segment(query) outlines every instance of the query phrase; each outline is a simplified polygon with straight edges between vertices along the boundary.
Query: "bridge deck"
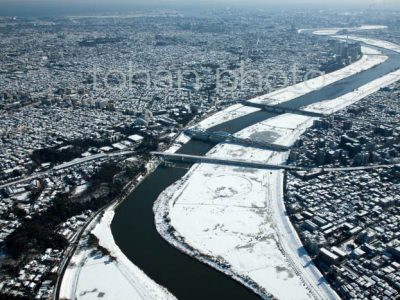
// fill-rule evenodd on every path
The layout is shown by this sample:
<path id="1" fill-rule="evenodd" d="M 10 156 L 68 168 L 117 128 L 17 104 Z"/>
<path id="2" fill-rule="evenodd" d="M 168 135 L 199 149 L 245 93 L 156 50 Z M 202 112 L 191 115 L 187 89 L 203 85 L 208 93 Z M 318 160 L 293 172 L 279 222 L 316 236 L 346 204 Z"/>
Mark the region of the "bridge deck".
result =
<path id="1" fill-rule="evenodd" d="M 301 115 L 313 117 L 322 117 L 326 116 L 325 114 L 297 109 L 284 107 L 277 105 L 273 105 L 257 103 L 252 102 L 248 101 L 242 101 L 242 104 L 246 106 L 250 106 L 262 109 L 263 110 L 268 112 L 280 114 L 287 113 L 299 114 Z"/>
<path id="2" fill-rule="evenodd" d="M 328 168 L 320 167 L 305 167 L 285 165 L 279 165 L 269 164 L 258 162 L 254 162 L 242 160 L 229 159 L 212 157 L 193 155 L 186 154 L 182 154 L 159 152 L 151 152 L 152 155 L 159 157 L 167 161 L 175 162 L 192 163 L 206 163 L 226 165 L 243 167 L 261 169 L 277 170 L 282 169 L 294 171 L 315 171 L 313 172 L 324 171 L 332 172 L 339 171 L 357 171 L 380 168 L 390 168 L 395 166 L 399 166 L 399 164 L 375 165 L 362 166 L 354 167 L 326 167 Z"/>
<path id="3" fill-rule="evenodd" d="M 223 132 L 217 132 L 201 131 L 193 129 L 187 129 L 183 132 L 189 136 L 194 139 L 222 143 L 230 143 L 245 146 L 264 149 L 276 151 L 286 151 L 290 150 L 290 147 L 271 143 L 262 141 L 258 141 L 250 139 L 242 138 L 235 137 L 234 135 Z"/>

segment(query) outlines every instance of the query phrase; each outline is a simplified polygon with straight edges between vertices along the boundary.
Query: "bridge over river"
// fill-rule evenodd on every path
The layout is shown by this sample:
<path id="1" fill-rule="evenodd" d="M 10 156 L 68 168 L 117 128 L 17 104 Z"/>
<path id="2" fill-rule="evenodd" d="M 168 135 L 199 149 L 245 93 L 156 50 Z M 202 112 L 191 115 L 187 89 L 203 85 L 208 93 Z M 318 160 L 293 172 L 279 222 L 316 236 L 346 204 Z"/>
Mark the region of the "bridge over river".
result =
<path id="1" fill-rule="evenodd" d="M 251 161 L 232 159 L 213 157 L 195 155 L 185 154 L 180 154 L 161 152 L 151 152 L 151 154 L 165 161 L 175 162 L 182 163 L 203 163 L 218 164 L 251 168 L 262 169 L 277 170 L 282 169 L 292 171 L 326 172 L 358 171 L 365 170 L 397 167 L 400 167 L 400 164 L 390 164 L 370 165 L 362 166 L 340 167 L 307 167 L 288 165 L 277 165 Z"/>
<path id="2" fill-rule="evenodd" d="M 153 203 L 165 189 L 185 175 L 187 171 L 181 168 L 164 167 L 160 166 L 141 183 L 115 211 L 115 216 L 112 222 L 112 231 L 115 242 L 126 256 L 156 282 L 164 286 L 179 299 L 203 300 L 208 299 L 259 299 L 259 296 L 232 279 L 177 250 L 171 246 L 158 234 L 154 224 Z M 334 99 L 349 93 L 374 80 L 390 73 L 400 67 L 400 61 L 399 54 L 389 51 L 381 50 L 389 57 L 386 61 L 375 67 L 350 76 L 326 86 L 286 102 L 279 106 L 296 110 L 307 105 L 330 99 Z M 208 129 L 212 132 L 224 131 L 232 134 L 254 124 L 276 116 L 284 112 L 261 110 L 223 123 Z M 188 159 L 194 162 L 205 162 L 214 163 L 211 158 L 207 158 L 203 156 L 214 147 L 216 143 L 191 139 L 179 149 L 176 155 L 190 155 L 188 156 L 177 156 L 154 153 L 168 159 Z M 249 167 L 251 166 L 251 162 L 234 161 L 234 163 Z M 218 159 L 220 163 L 232 164 L 232 161 Z M 260 164 L 256 167 L 271 168 L 273 166 L 264 166 Z M 286 168 L 280 165 L 272 168 L 281 169 Z M 373 166 L 376 168 L 389 166 Z M 347 170 L 340 167 L 340 171 Z M 356 168 L 361 169 L 366 167 Z"/>

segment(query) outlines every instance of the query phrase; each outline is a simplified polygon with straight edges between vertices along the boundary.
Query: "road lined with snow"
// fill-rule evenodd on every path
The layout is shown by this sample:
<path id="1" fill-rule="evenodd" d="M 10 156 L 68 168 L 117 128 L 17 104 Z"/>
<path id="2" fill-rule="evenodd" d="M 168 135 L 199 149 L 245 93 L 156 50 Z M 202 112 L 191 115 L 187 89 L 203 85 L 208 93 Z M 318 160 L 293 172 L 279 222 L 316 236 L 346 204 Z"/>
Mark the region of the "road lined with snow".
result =
<path id="1" fill-rule="evenodd" d="M 81 158 L 78 158 L 68 162 L 60 164 L 55 166 L 49 170 L 41 172 L 36 173 L 32 175 L 16 180 L 0 185 L 0 189 L 17 184 L 22 183 L 36 179 L 47 175 L 55 171 L 57 171 L 88 162 L 90 161 L 103 159 L 104 158 L 116 156 L 122 156 L 129 155 L 134 153 L 134 151 L 117 151 L 110 153 L 101 153 Z"/>

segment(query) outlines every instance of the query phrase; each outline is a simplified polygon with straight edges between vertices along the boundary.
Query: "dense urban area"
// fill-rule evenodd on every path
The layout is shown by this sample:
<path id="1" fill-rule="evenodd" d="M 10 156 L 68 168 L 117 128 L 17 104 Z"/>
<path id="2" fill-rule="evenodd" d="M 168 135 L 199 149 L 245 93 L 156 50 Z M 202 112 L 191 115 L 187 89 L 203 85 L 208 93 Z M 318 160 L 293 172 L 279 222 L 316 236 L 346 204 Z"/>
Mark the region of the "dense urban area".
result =
<path id="1" fill-rule="evenodd" d="M 104 208 L 121 196 L 121 192 L 134 186 L 147 171 L 151 150 L 166 150 L 184 128 L 228 106 L 316 76 L 322 72 L 331 72 L 360 58 L 360 44 L 346 45 L 346 55 L 343 42 L 332 41 L 316 36 L 298 33 L 298 28 L 341 27 L 384 21 L 388 29 L 378 33 L 371 30 L 370 36 L 400 43 L 398 15 L 391 13 L 353 16 L 336 12 L 283 12 L 207 11 L 198 16 L 168 10 L 113 16 L 67 16 L 35 18 L 1 17 L 0 23 L 0 299 L 48 299 L 53 296 L 55 285 L 72 245 L 77 242 L 86 225 Z M 307 250 L 333 286 L 345 298 L 397 299 L 400 291 L 399 183 L 400 169 L 396 167 L 356 172 L 305 174 L 295 173 L 287 175 L 287 210 Z M 400 136 L 398 120 L 400 91 L 397 83 L 382 90 L 332 116 L 315 121 L 313 127 L 304 133 L 291 152 L 289 164 L 302 166 L 361 166 L 371 164 L 400 163 Z"/>
<path id="2" fill-rule="evenodd" d="M 347 299 L 395 299 L 399 297 L 400 287 L 399 261 L 400 257 L 400 215 L 399 206 L 400 202 L 399 131 L 400 125 L 398 121 L 400 84 L 396 83 L 352 105 L 331 117 L 315 121 L 313 126 L 304 133 L 291 152 L 290 161 L 295 164 L 305 166 L 360 166 L 397 163 L 395 167 L 386 169 L 378 168 L 370 170 L 332 173 L 317 172 L 313 174 L 301 172 L 288 174 L 286 197 L 288 212 L 308 251 L 312 255 L 340 295 Z"/>
<path id="3" fill-rule="evenodd" d="M 400 94 L 399 83 L 391 86 L 384 88 L 359 102 L 355 103 L 344 110 L 331 116 L 324 118 L 315 121 L 312 128 L 306 131 L 293 147 L 290 155 L 289 162 L 301 166 L 364 166 L 370 164 L 388 164 L 400 162 L 400 131 L 400 123 L 398 119 L 399 108 L 398 101 Z"/>

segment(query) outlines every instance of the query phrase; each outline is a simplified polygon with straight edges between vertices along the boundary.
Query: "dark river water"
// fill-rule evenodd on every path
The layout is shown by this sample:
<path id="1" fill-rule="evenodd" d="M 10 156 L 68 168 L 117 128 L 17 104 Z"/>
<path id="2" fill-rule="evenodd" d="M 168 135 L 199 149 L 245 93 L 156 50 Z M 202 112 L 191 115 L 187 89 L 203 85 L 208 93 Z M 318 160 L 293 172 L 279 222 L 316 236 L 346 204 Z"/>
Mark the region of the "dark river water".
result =
<path id="1" fill-rule="evenodd" d="M 125 255 L 151 278 L 161 285 L 165 287 L 179 299 L 201 300 L 218 299 L 260 299 L 258 296 L 234 280 L 196 260 L 190 257 L 171 246 L 158 234 L 154 223 L 153 204 L 163 190 L 185 175 L 187 169 L 179 168 L 159 167 L 144 180 L 117 209 L 111 228 L 116 243 Z M 296 108 L 324 100 L 335 98 L 350 92 L 359 87 L 400 67 L 399 55 L 388 51 L 384 51 L 390 58 L 384 63 L 371 69 L 349 77 L 316 91 L 287 102 L 281 105 L 292 108 Z M 260 111 L 216 126 L 210 130 L 226 131 L 234 133 L 253 124 L 275 116 L 275 114 Z M 179 149 L 179 153 L 202 155 L 206 154 L 215 144 L 192 140 Z"/>

